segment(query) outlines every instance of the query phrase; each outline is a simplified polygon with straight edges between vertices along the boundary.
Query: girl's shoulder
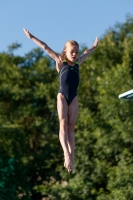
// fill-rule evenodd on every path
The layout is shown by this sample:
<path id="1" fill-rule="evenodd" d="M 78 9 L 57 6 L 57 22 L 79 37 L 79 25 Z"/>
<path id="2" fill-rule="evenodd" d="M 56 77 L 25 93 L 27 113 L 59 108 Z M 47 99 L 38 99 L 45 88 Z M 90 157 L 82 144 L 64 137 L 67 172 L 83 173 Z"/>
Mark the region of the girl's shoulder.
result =
<path id="1" fill-rule="evenodd" d="M 63 62 L 62 59 L 62 57 L 59 53 L 58 58 L 56 61 L 56 68 L 57 72 L 59 72 Z"/>

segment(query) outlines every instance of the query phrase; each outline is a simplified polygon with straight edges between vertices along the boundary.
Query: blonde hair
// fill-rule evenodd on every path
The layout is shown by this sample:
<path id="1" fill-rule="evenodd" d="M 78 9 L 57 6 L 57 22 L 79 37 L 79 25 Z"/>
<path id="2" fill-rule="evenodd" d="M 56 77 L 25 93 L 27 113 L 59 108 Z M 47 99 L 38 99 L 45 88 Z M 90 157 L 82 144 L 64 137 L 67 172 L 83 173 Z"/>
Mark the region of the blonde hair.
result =
<path id="1" fill-rule="evenodd" d="M 65 44 L 63 49 L 61 53 L 62 57 L 62 60 L 66 59 L 65 58 L 66 53 L 66 49 L 68 45 L 76 45 L 79 49 L 79 45 L 76 41 L 72 40 L 68 40 Z"/>

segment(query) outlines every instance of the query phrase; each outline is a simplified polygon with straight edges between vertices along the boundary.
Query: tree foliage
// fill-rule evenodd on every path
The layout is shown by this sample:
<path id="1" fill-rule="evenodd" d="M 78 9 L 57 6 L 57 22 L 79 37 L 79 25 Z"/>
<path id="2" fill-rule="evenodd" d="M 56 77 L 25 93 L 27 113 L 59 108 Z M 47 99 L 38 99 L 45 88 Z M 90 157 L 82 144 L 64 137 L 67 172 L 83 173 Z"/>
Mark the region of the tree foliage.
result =
<path id="1" fill-rule="evenodd" d="M 0 141 L 0 199 L 5 199 L 14 200 L 19 199 L 26 200 L 30 199 L 37 200 L 57 200 L 55 199 L 74 200 L 133 200 L 133 149 L 132 128 L 133 124 L 132 120 L 133 110 L 132 102 L 119 100 L 118 95 L 123 92 L 132 89 L 133 79 L 133 18 L 129 15 L 124 24 L 116 24 L 114 28 L 108 30 L 100 40 L 98 48 L 95 51 L 80 67 L 80 85 L 78 94 L 79 102 L 79 115 L 75 130 L 76 137 L 75 160 L 75 168 L 73 172 L 69 174 L 63 167 L 63 155 L 61 146 L 59 142 L 58 135 L 59 124 L 56 107 L 56 97 L 58 90 L 58 76 L 53 63 L 39 48 L 35 49 L 27 54 L 23 57 L 13 55 L 13 50 L 21 46 L 17 44 L 10 45 L 9 52 L 0 54 Z"/>

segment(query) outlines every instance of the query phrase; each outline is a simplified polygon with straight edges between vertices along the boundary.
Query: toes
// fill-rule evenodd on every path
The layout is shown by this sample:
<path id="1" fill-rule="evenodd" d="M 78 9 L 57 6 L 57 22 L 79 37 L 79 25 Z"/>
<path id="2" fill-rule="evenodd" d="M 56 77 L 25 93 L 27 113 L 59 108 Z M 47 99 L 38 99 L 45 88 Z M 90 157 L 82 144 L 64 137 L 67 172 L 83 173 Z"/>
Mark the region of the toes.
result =
<path id="1" fill-rule="evenodd" d="M 72 168 L 70 164 L 67 166 L 65 162 L 64 164 L 64 166 L 68 171 L 69 172 L 73 171 L 72 170 Z"/>
<path id="2" fill-rule="evenodd" d="M 66 165 L 66 163 L 64 163 L 64 167 L 67 168 Z"/>
<path id="3" fill-rule="evenodd" d="M 68 172 L 71 172 L 72 170 L 71 165 L 69 165 L 68 170 Z"/>

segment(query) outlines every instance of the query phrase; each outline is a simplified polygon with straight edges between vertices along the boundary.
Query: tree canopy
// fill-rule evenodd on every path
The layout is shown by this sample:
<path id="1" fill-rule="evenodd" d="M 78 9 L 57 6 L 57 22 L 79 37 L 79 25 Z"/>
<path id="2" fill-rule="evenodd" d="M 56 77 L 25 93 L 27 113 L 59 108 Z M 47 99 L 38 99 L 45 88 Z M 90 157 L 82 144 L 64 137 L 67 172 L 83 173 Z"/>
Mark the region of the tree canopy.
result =
<path id="1" fill-rule="evenodd" d="M 63 167 L 63 152 L 58 138 L 59 124 L 56 106 L 56 98 L 58 90 L 58 75 L 55 68 L 55 63 L 39 48 L 34 49 L 23 57 L 13 55 L 14 49 L 20 48 L 21 44 L 12 44 L 7 52 L 0 53 L 0 156 L 0 200 L 15 200 L 19 199 L 26 200 L 55 200 L 59 199 L 70 200 L 133 200 L 133 140 L 132 133 L 133 121 L 132 123 L 133 109 L 132 102 L 120 100 L 117 96 L 121 93 L 131 89 L 133 84 L 133 18 L 129 15 L 124 24 L 117 23 L 113 28 L 111 28 L 100 38 L 99 45 L 95 51 L 80 67 L 80 84 L 78 93 L 79 105 L 79 114 L 75 129 L 76 140 L 75 155 L 75 168 L 72 173 L 68 173 Z"/>

